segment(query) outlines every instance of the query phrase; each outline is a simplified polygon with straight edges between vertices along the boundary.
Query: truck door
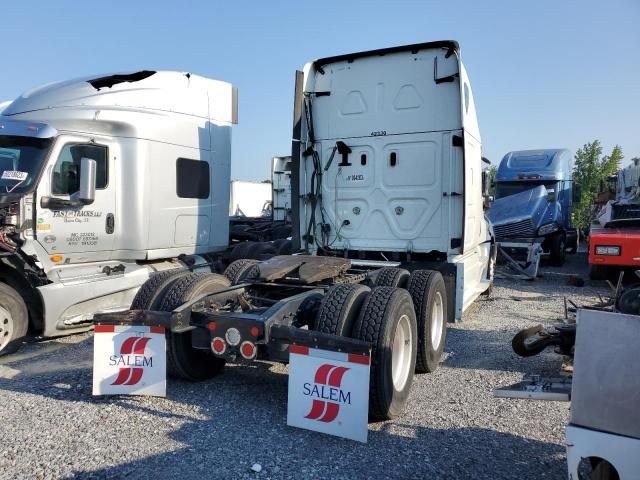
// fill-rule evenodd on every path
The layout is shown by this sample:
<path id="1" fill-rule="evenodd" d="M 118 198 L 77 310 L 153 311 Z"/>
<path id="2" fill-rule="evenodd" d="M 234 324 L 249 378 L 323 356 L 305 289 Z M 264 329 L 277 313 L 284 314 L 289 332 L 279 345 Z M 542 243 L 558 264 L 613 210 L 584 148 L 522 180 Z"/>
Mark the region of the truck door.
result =
<path id="1" fill-rule="evenodd" d="M 116 146 L 112 142 L 70 136 L 59 137 L 39 186 L 36 206 L 37 212 L 36 228 L 37 240 L 49 254 L 61 254 L 74 263 L 84 261 L 99 261 L 109 259 L 114 242 L 115 226 L 115 175 L 114 162 Z M 73 201 L 79 189 L 81 160 L 84 157 L 96 160 L 96 179 L 95 200 L 90 205 L 81 205 L 75 201 L 73 206 L 42 208 L 42 197 Z"/>

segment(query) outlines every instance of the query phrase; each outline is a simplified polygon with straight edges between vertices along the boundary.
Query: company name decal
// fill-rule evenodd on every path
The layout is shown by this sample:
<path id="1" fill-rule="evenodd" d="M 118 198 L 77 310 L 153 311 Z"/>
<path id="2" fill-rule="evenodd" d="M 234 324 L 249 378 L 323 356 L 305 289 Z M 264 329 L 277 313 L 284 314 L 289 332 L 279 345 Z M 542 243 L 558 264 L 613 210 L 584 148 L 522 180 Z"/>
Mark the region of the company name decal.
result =
<path id="1" fill-rule="evenodd" d="M 148 343 L 151 339 L 147 337 L 132 336 L 123 341 L 121 346 L 119 355 L 113 355 L 109 357 L 109 366 L 119 366 L 119 372 L 112 385 L 135 385 L 141 381 L 144 371 L 144 367 L 153 367 L 153 358 L 145 355 L 145 350 Z"/>
<path id="2" fill-rule="evenodd" d="M 307 383 L 303 383 L 303 395 L 313 398 L 311 409 L 305 418 L 324 422 L 331 422 L 335 420 L 339 412 L 341 404 L 351 404 L 351 393 L 341 389 L 342 379 L 349 368 L 327 364 L 323 364 L 317 370 L 314 379 L 314 385 Z"/>
<path id="3" fill-rule="evenodd" d="M 71 210 L 53 211 L 53 217 L 56 218 L 62 218 L 62 217 L 66 218 L 89 217 L 101 217 L 103 212 L 99 211 L 91 210 L 86 210 Z"/>

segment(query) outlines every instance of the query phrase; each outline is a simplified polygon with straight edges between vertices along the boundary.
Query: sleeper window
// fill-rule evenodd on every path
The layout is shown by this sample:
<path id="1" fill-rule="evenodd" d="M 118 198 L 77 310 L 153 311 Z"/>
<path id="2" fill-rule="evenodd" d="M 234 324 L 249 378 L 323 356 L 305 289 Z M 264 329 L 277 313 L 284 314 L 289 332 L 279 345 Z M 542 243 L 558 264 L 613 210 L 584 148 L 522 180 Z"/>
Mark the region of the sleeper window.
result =
<path id="1" fill-rule="evenodd" d="M 93 144 L 67 144 L 63 148 L 53 169 L 52 188 L 52 194 L 57 195 L 71 195 L 79 190 L 81 162 L 81 158 L 85 157 L 96 161 L 96 189 L 105 189 L 108 183 L 108 151 L 107 147 Z"/>
<path id="2" fill-rule="evenodd" d="M 181 198 L 190 198 L 205 199 L 209 197 L 210 190 L 209 173 L 209 165 L 206 161 L 201 161 L 179 158 L 176 164 L 176 181 L 177 196 Z"/>

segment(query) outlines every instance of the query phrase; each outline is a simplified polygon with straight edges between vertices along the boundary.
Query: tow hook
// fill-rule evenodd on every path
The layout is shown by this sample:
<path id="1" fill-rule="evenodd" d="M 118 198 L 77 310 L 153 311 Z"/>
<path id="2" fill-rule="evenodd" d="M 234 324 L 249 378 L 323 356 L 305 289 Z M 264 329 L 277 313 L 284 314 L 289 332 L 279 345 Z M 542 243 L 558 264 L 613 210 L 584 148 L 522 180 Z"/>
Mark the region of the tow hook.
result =
<path id="1" fill-rule="evenodd" d="M 538 325 L 522 330 L 515 335 L 512 340 L 512 347 L 514 352 L 518 355 L 524 357 L 528 357 L 536 355 L 540 353 L 546 348 L 550 346 L 557 346 L 557 352 L 563 355 L 572 355 L 573 346 L 575 345 L 576 324 L 560 324 L 554 326 L 555 331 L 546 331 L 542 324 Z M 533 337 L 538 337 L 528 342 L 527 340 Z"/>

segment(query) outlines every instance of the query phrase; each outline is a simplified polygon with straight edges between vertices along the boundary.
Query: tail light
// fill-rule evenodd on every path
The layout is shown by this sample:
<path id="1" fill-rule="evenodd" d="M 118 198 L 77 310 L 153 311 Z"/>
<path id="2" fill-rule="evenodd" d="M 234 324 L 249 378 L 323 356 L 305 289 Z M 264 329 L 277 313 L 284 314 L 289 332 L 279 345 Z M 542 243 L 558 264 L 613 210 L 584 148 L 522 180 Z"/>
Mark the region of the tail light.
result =
<path id="1" fill-rule="evenodd" d="M 257 348 L 256 345 L 249 341 L 246 341 L 241 344 L 240 351 L 242 357 L 248 360 L 255 358 L 257 352 Z"/>
<path id="2" fill-rule="evenodd" d="M 216 337 L 212 340 L 211 345 L 212 351 L 217 355 L 221 355 L 225 353 L 227 346 L 226 348 L 226 343 L 222 337 Z"/>

